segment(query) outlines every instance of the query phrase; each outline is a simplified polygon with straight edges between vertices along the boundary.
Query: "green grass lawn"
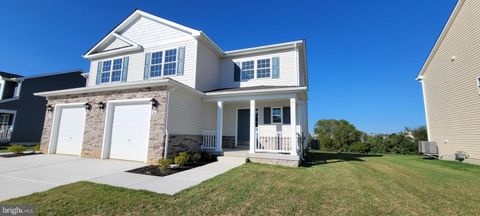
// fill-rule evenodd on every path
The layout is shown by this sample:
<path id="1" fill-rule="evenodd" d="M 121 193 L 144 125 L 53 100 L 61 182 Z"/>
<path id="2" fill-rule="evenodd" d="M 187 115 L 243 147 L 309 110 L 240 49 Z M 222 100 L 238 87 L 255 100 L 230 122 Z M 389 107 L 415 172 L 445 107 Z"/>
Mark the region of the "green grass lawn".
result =
<path id="1" fill-rule="evenodd" d="M 427 160 L 417 156 L 366 156 L 315 152 L 311 156 L 310 162 L 307 167 L 293 168 L 256 164 L 247 164 L 178 194 L 173 196 L 157 194 L 144 191 L 138 191 L 84 182 L 63 186 L 41 193 L 4 202 L 10 204 L 35 204 L 39 214 L 70 215 L 243 215 L 417 215 L 474 215 L 480 213 L 480 166 L 443 161 Z"/>

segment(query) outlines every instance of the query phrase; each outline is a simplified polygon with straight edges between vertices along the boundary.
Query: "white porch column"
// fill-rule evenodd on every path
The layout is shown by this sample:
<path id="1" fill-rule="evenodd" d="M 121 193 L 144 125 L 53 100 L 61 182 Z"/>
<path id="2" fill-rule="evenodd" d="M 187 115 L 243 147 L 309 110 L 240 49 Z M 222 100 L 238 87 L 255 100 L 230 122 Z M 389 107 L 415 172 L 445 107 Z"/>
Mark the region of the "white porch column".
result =
<path id="1" fill-rule="evenodd" d="M 250 100 L 250 139 L 249 138 L 250 148 L 249 153 L 255 153 L 256 136 L 255 121 L 256 112 L 255 105 L 255 100 Z"/>
<path id="2" fill-rule="evenodd" d="M 223 117 L 223 103 L 222 101 L 218 101 L 217 104 L 217 122 L 216 137 L 215 142 L 216 140 L 215 147 L 215 151 L 218 152 L 222 152 L 222 141 Z"/>
<path id="3" fill-rule="evenodd" d="M 289 154 L 296 156 L 297 154 L 297 144 L 296 125 L 296 98 L 290 98 L 290 121 L 291 126 L 290 131 L 291 135 L 291 153 Z"/>

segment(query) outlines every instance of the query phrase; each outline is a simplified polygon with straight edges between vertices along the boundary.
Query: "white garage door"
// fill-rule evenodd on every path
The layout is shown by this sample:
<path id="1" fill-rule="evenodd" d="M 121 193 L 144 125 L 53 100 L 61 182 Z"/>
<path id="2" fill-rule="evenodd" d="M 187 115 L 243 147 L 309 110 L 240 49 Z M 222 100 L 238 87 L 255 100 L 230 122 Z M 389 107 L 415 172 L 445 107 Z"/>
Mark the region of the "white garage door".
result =
<path id="1" fill-rule="evenodd" d="M 59 118 L 60 118 L 58 128 L 56 149 L 56 153 L 65 154 L 80 155 L 82 147 L 85 122 L 85 107 L 76 107 L 74 108 L 61 108 Z"/>
<path id="2" fill-rule="evenodd" d="M 111 133 L 110 158 L 140 161 L 146 161 L 150 127 L 151 105 L 147 104 L 115 105 L 113 112 L 113 119 L 111 129 Z"/>

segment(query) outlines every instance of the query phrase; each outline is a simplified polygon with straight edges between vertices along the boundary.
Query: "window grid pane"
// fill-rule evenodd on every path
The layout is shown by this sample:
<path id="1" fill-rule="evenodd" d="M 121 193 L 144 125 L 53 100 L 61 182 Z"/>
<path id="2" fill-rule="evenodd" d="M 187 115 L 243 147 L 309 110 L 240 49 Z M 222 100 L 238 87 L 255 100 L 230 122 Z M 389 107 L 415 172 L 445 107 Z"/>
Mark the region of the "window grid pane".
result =
<path id="1" fill-rule="evenodd" d="M 170 75 L 174 75 L 176 72 L 176 63 L 165 63 L 164 66 L 164 74 L 165 76 Z"/>
<path id="2" fill-rule="evenodd" d="M 254 61 L 249 61 L 245 62 L 242 62 L 241 78 L 242 80 L 246 80 L 253 79 L 254 77 Z"/>
<path id="3" fill-rule="evenodd" d="M 101 83 L 111 82 L 110 81 L 110 75 L 111 65 L 111 61 L 104 61 L 103 63 L 101 75 Z"/>
<path id="4" fill-rule="evenodd" d="M 163 52 L 154 52 L 156 53 L 152 53 L 151 60 L 151 65 L 155 65 L 163 63 L 162 62 Z"/>
<path id="5" fill-rule="evenodd" d="M 161 70 L 162 66 L 161 64 L 159 65 L 151 66 L 150 76 L 153 77 L 161 76 Z"/>
<path id="6" fill-rule="evenodd" d="M 113 66 L 111 82 L 120 81 L 121 77 L 122 67 L 122 59 L 115 59 L 113 62 Z"/>
<path id="7" fill-rule="evenodd" d="M 282 123 L 282 112 L 281 108 L 272 108 L 272 122 L 275 123 Z"/>
<path id="8" fill-rule="evenodd" d="M 257 60 L 257 78 L 263 78 L 270 77 L 270 59 L 259 59 L 261 60 Z"/>
<path id="9" fill-rule="evenodd" d="M 152 53 L 151 60 L 150 77 L 156 77 L 161 76 L 162 68 L 163 56 L 163 52 L 154 52 L 156 53 Z"/>

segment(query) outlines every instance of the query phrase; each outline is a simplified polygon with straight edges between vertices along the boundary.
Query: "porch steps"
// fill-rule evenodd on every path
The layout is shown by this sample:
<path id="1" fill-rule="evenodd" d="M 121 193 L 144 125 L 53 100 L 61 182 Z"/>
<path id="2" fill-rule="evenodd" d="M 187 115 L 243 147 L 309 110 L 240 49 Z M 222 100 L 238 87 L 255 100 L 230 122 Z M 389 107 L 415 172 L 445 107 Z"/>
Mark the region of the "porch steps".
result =
<path id="1" fill-rule="evenodd" d="M 247 157 L 233 156 L 218 156 L 217 159 L 219 162 L 234 163 L 242 163 L 242 164 L 247 162 Z"/>

